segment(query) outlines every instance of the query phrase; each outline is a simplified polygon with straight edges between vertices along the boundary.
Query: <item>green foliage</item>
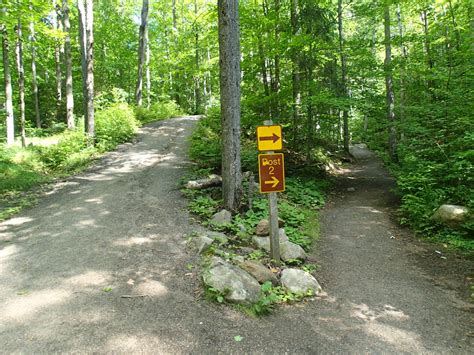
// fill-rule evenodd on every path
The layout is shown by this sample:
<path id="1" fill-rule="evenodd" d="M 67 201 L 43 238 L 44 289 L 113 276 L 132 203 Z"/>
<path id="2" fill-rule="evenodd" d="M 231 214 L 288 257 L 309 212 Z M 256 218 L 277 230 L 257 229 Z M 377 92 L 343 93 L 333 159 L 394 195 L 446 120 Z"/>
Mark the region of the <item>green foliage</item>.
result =
<path id="1" fill-rule="evenodd" d="M 148 109 L 144 107 L 135 107 L 135 114 L 138 120 L 143 124 L 149 123 L 150 122 L 157 121 L 179 116 L 183 114 L 183 113 L 179 108 L 177 104 L 173 101 L 165 101 L 152 104 L 150 108 Z"/>
<path id="2" fill-rule="evenodd" d="M 97 147 L 102 151 L 110 150 L 114 148 L 119 144 L 130 140 L 134 135 L 138 126 L 138 122 L 136 120 L 132 109 L 126 103 L 116 103 L 107 108 L 97 112 L 95 116 L 95 126 Z"/>
<path id="3" fill-rule="evenodd" d="M 216 212 L 219 202 L 215 200 L 208 196 L 203 196 L 198 196 L 189 203 L 189 211 L 203 218 L 209 218 Z"/>
<path id="4" fill-rule="evenodd" d="M 39 153 L 39 157 L 47 171 L 59 174 L 71 173 L 84 166 L 93 158 L 95 151 L 93 148 L 88 148 L 88 144 L 86 136 L 82 131 L 66 131 L 59 140 L 57 144 L 45 147 L 36 147 Z"/>

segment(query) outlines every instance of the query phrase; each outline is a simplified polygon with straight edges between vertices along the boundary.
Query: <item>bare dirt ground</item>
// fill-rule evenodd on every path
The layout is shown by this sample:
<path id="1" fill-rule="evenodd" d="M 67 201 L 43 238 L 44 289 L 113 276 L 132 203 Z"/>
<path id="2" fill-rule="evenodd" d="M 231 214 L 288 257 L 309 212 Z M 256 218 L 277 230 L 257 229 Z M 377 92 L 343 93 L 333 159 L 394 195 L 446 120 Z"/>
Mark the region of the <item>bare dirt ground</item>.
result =
<path id="1" fill-rule="evenodd" d="M 34 207 L 0 224 L 0 352 L 47 353 L 55 352 L 236 353 L 464 353 L 472 352 L 472 309 L 457 290 L 457 276 L 428 265 L 458 265 L 459 270 L 468 270 L 472 264 L 447 253 L 447 259 L 436 258 L 427 246 L 413 241 L 409 232 L 399 229 L 391 218 L 396 202 L 389 190 L 393 183 L 374 156 L 363 149 L 360 162 L 349 169 L 339 178 L 336 194 L 322 214 L 323 237 L 311 257 L 322 265 L 318 275 L 327 295 L 295 306 L 281 307 L 268 317 L 251 319 L 232 309 L 202 300 L 197 269 L 189 267 L 198 260 L 185 252 L 186 236 L 198 228 L 186 212 L 186 203 L 178 189 L 178 183 L 190 163 L 186 159 L 186 139 L 197 120 L 192 116 L 154 123 L 142 129 L 137 143 L 124 145 L 103 159 L 89 171 L 60 183 Z"/>

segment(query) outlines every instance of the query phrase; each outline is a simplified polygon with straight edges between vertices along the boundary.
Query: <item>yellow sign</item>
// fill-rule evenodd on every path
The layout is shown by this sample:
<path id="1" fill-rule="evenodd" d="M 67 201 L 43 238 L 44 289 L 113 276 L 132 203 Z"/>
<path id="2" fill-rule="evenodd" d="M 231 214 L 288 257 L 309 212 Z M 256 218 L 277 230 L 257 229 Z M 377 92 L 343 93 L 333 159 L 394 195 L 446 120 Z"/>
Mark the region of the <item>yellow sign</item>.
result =
<path id="1" fill-rule="evenodd" d="M 257 143 L 259 151 L 270 151 L 281 150 L 283 149 L 282 138 L 282 127 L 279 125 L 271 125 L 267 126 L 257 126 Z"/>

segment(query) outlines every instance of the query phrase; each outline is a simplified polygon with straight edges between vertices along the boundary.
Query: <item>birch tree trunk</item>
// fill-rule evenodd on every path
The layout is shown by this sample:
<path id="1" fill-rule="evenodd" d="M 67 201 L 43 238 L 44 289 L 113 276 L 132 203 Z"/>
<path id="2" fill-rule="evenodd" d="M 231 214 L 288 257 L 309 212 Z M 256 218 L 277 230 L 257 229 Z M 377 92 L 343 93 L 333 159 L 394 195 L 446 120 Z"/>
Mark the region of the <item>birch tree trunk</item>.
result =
<path id="1" fill-rule="evenodd" d="M 82 52 L 83 83 L 84 103 L 85 130 L 89 137 L 90 143 L 94 142 L 95 131 L 94 124 L 94 86 L 93 63 L 93 0 L 78 0 L 80 41 Z"/>
<path id="2" fill-rule="evenodd" d="M 3 66 L 4 77 L 5 95 L 6 124 L 7 141 L 7 145 L 11 145 L 14 144 L 14 123 L 13 100 L 12 87 L 11 80 L 11 76 L 9 62 L 9 47 L 8 36 L 6 28 L 3 24 L 2 26 L 2 44 Z M 6 11 L 4 7 L 2 10 L 3 15 L 6 16 Z"/>
<path id="3" fill-rule="evenodd" d="M 394 109 L 395 101 L 395 97 L 394 93 L 391 63 L 391 38 L 389 5 L 385 5 L 384 10 L 384 30 L 385 54 L 384 67 L 385 73 L 386 95 L 387 116 L 388 122 L 389 139 L 388 143 L 389 147 L 389 152 L 392 162 L 398 162 L 397 151 L 397 136 L 395 124 L 395 118 L 396 120 Z"/>
<path id="4" fill-rule="evenodd" d="M 20 125 L 21 141 L 22 147 L 26 147 L 25 122 L 25 79 L 23 59 L 23 49 L 22 28 L 22 24 L 19 18 L 16 28 L 17 41 L 16 44 L 16 60 L 18 75 L 19 98 L 20 118 Z"/>
<path id="5" fill-rule="evenodd" d="M 139 38 L 138 61 L 138 74 L 137 79 L 136 92 L 135 97 L 137 106 L 142 106 L 143 74 L 143 69 L 145 61 L 145 53 L 147 45 L 147 33 L 148 11 L 149 4 L 148 0 L 143 0 L 142 6 L 141 17 L 141 23 L 139 31 Z"/>
<path id="6" fill-rule="evenodd" d="M 41 129 L 41 119 L 39 105 L 39 94 L 37 82 L 36 59 L 36 44 L 35 46 L 36 39 L 34 23 L 33 20 L 30 24 L 30 32 L 31 54 L 31 58 L 32 80 L 32 86 L 34 105 L 35 117 L 36 127 Z"/>
<path id="7" fill-rule="evenodd" d="M 68 129 L 75 129 L 74 112 L 73 83 L 72 72 L 72 60 L 71 47 L 70 28 L 69 11 L 68 0 L 62 0 L 62 6 L 63 18 L 62 16 L 64 32 L 66 33 L 65 37 L 64 50 L 64 55 L 66 71 L 66 115 L 67 125 Z"/>
<path id="8" fill-rule="evenodd" d="M 238 4 L 238 0 L 218 0 L 219 63 L 220 69 L 221 112 L 222 132 L 222 167 L 223 189 L 224 207 L 229 210 L 235 210 L 239 207 L 242 190 L 242 181 L 240 151 L 240 37 Z"/>
<path id="9" fill-rule="evenodd" d="M 400 4 L 398 4 L 396 12 L 399 32 L 400 40 L 400 47 L 402 55 L 402 62 L 400 66 L 400 72 L 399 87 L 400 85 L 399 94 L 399 108 L 400 106 L 398 121 L 403 122 L 405 114 L 405 68 L 407 56 L 407 49 L 404 43 L 403 34 L 404 36 L 403 29 L 403 25 L 402 21 L 401 14 Z M 403 141 L 403 132 L 400 138 Z"/>
<path id="10" fill-rule="evenodd" d="M 339 42 L 339 46 L 341 66 L 341 92 L 343 97 L 347 99 L 348 95 L 347 85 L 346 80 L 346 56 L 344 50 L 344 37 L 343 26 L 342 11 L 343 13 L 342 4 L 342 0 L 338 0 L 338 22 Z M 343 108 L 343 144 L 345 152 L 349 153 L 349 131 L 348 112 L 347 108 Z"/>
<path id="11" fill-rule="evenodd" d="M 58 40 L 54 42 L 56 42 L 54 50 L 55 71 L 56 85 L 56 118 L 59 118 L 61 106 L 62 98 L 62 83 L 61 60 L 60 56 L 61 50 L 61 45 Z M 52 13 L 52 22 L 53 28 L 57 30 L 61 29 L 61 27 L 59 18 L 58 13 L 57 0 L 53 0 L 53 7 L 54 9 Z"/>

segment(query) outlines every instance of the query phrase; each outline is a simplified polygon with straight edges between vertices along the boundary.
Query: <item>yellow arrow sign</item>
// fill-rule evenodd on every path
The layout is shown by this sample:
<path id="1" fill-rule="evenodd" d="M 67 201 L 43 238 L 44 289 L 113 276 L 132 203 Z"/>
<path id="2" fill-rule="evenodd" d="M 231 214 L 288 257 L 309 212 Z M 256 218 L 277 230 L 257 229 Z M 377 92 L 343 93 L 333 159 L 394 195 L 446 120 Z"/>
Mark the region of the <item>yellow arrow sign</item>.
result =
<path id="1" fill-rule="evenodd" d="M 282 127 L 279 125 L 272 125 L 268 126 L 257 126 L 257 146 L 259 151 L 269 151 L 282 150 L 283 146 L 282 141 Z"/>
<path id="2" fill-rule="evenodd" d="M 272 180 L 268 181 L 264 181 L 264 184 L 271 185 L 272 185 L 272 188 L 275 188 L 278 184 L 280 181 L 274 176 L 272 176 Z"/>

